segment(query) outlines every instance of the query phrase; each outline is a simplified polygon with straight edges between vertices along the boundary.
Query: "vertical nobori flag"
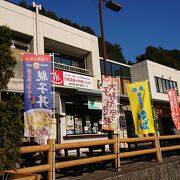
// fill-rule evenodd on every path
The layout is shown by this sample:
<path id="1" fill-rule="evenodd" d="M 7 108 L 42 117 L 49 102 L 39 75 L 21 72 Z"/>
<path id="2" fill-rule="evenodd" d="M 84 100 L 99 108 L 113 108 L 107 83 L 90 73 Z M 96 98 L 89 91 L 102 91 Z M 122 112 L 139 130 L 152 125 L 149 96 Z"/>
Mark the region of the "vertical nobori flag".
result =
<path id="1" fill-rule="evenodd" d="M 45 136 L 49 135 L 51 131 L 52 111 L 52 98 L 51 65 L 51 57 L 52 56 L 48 55 L 23 54 L 24 68 L 24 107 L 25 111 L 24 112 L 25 126 L 25 130 L 24 135 L 30 137 L 38 137 L 42 138 Z"/>
<path id="2" fill-rule="evenodd" d="M 169 99 L 171 109 L 171 113 L 172 119 L 174 123 L 177 130 L 180 130 L 180 111 L 179 106 L 178 99 L 177 95 L 176 90 L 167 90 L 167 92 Z"/>
<path id="3" fill-rule="evenodd" d="M 126 87 L 129 99 L 133 117 L 135 129 L 135 133 L 136 135 L 140 134 L 144 134 L 155 133 L 154 122 L 152 112 L 151 102 L 150 98 L 148 81 L 142 81 L 144 82 L 139 82 L 131 84 L 126 84 Z"/>
<path id="4" fill-rule="evenodd" d="M 118 128 L 117 125 L 118 116 L 117 111 L 117 99 L 118 93 L 117 95 L 118 87 L 118 79 L 116 78 L 105 77 L 104 79 L 103 77 L 102 95 L 102 129 L 107 130 L 115 130 Z"/>

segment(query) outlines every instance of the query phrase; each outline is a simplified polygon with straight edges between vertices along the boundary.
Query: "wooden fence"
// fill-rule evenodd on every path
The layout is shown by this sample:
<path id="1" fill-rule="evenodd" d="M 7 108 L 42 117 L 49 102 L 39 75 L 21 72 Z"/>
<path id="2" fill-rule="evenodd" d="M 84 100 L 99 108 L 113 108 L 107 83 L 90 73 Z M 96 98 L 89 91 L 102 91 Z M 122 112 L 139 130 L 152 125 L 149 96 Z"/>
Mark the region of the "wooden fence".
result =
<path id="1" fill-rule="evenodd" d="M 55 163 L 55 169 L 61 169 L 69 167 L 88 164 L 92 163 L 96 163 L 109 160 L 113 160 L 114 161 L 115 169 L 118 170 L 120 169 L 120 161 L 122 158 L 126 158 L 134 156 L 149 154 L 155 153 L 156 157 L 155 155 L 157 161 L 162 161 L 162 157 L 161 152 L 180 149 L 180 144 L 168 144 L 165 142 L 180 139 L 180 135 L 176 135 L 162 136 L 158 137 L 155 135 L 147 137 L 135 138 L 129 138 L 117 139 L 117 136 L 114 135 L 113 139 L 105 140 L 72 143 L 56 144 L 54 148 L 53 145 L 53 140 L 48 140 L 48 144 L 46 145 L 39 145 L 33 146 L 21 147 L 20 152 L 23 154 L 37 152 L 47 152 L 48 156 L 48 159 L 47 164 L 40 165 L 31 167 L 20 168 L 16 170 L 17 172 L 30 174 L 31 173 L 38 173 L 46 171 L 48 171 L 48 179 L 51 180 L 52 178 L 53 167 L 53 163 Z M 60 150 L 72 149 L 87 148 L 99 146 L 103 146 L 104 145 L 113 145 L 113 152 L 109 153 L 99 154 L 98 156 L 86 157 L 65 161 L 53 162 L 53 158 L 52 157 L 54 152 Z M 148 141 L 151 146 L 150 148 L 148 145 L 148 149 L 141 149 L 135 148 L 134 150 L 126 152 L 119 152 L 118 147 L 118 143 L 144 143 Z M 161 148 L 161 143 L 158 141 L 163 142 Z"/>

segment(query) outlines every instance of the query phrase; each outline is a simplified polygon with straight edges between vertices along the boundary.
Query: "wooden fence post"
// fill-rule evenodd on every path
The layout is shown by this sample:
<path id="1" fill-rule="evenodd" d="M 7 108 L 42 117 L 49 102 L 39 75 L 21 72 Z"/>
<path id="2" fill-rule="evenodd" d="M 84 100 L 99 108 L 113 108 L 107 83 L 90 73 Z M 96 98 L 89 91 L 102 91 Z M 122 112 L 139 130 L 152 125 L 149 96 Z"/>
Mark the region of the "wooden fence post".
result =
<path id="1" fill-rule="evenodd" d="M 114 134 L 113 137 L 113 138 L 115 141 L 115 143 L 113 145 L 113 153 L 116 154 L 116 159 L 115 157 L 114 163 L 116 171 L 120 171 L 121 170 L 120 166 L 120 162 L 119 149 L 119 144 L 118 135 Z"/>
<path id="2" fill-rule="evenodd" d="M 48 180 L 53 180 L 53 139 L 48 139 L 48 144 L 50 147 L 48 153 L 48 163 L 50 167 L 50 168 L 48 172 Z"/>
<path id="3" fill-rule="evenodd" d="M 157 150 L 156 154 L 156 158 L 158 162 L 162 162 L 162 157 L 160 145 L 159 141 L 158 136 L 157 134 L 154 134 L 155 139 L 154 142 L 154 146 Z"/>

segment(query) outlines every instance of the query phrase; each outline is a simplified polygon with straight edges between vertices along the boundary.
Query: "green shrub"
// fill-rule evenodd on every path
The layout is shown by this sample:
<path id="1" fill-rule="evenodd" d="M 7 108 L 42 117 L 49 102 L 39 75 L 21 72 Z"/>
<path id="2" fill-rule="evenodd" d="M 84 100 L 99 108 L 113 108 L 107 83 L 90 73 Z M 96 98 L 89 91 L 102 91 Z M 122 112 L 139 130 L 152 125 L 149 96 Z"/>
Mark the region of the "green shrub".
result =
<path id="1" fill-rule="evenodd" d="M 19 148 L 21 145 L 23 138 L 23 130 L 22 113 L 23 105 L 22 101 L 20 97 L 16 97 L 14 96 L 7 102 L 0 102 L 0 169 L 1 173 L 6 170 L 13 169 L 14 169 L 16 164 L 19 160 L 19 154 L 20 156 Z"/>

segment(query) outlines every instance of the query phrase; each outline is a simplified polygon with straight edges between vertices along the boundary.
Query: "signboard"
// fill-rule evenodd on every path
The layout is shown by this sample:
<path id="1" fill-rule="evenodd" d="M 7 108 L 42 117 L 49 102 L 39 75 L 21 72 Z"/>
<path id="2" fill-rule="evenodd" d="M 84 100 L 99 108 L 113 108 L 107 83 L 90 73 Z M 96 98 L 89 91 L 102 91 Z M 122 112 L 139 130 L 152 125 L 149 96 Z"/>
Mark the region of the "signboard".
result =
<path id="1" fill-rule="evenodd" d="M 172 119 L 174 123 L 177 130 L 180 130 L 180 111 L 179 106 L 178 99 L 177 95 L 176 90 L 167 90 L 167 92 L 169 99 L 170 104 L 171 112 Z"/>
<path id="2" fill-rule="evenodd" d="M 129 98 L 131 108 L 134 122 L 135 129 L 135 133 L 136 135 L 143 134 L 155 133 L 154 120 L 153 121 L 152 108 L 150 98 L 149 88 L 148 81 L 144 81 L 142 82 L 138 82 L 131 84 L 126 84 L 127 93 Z"/>
<path id="3" fill-rule="evenodd" d="M 102 103 L 100 99 L 99 101 L 96 97 L 92 96 L 89 96 L 88 99 L 88 109 L 97 109 L 102 110 Z"/>
<path id="4" fill-rule="evenodd" d="M 117 108 L 118 84 L 118 79 L 116 78 L 105 77 L 103 78 L 102 95 L 102 129 L 107 130 L 115 130 L 118 128 L 117 125 L 118 115 Z"/>
<path id="5" fill-rule="evenodd" d="M 52 80 L 53 84 L 54 84 L 58 86 L 68 86 L 80 88 L 93 89 L 93 84 L 92 77 L 87 76 L 73 73 L 67 72 L 66 72 L 59 70 L 55 69 L 53 72 L 53 76 Z"/>
<path id="6" fill-rule="evenodd" d="M 126 120 L 125 113 L 123 109 L 120 110 L 119 119 L 119 126 L 120 124 L 119 134 L 120 138 L 127 138 L 128 137 L 127 133 L 127 129 Z M 128 144 L 126 143 L 120 143 L 120 147 L 123 148 L 128 148 Z"/>
<path id="7" fill-rule="evenodd" d="M 42 139 L 44 137 L 50 134 L 51 130 L 52 110 L 52 99 L 51 66 L 51 57 L 52 56 L 48 55 L 23 54 L 24 68 L 24 101 L 25 105 L 24 109 L 25 129 L 24 135 L 28 137 L 38 137 Z"/>

